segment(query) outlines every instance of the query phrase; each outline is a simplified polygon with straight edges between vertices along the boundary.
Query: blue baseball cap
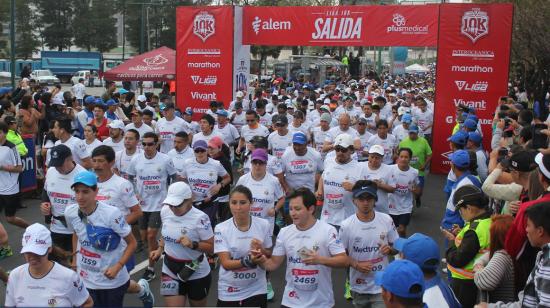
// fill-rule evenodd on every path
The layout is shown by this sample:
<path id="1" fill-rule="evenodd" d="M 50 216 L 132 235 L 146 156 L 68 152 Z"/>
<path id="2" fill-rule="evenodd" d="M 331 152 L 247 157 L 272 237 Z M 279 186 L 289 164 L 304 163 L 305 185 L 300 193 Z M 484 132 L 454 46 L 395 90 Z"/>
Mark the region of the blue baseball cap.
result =
<path id="1" fill-rule="evenodd" d="M 218 110 L 216 113 L 218 116 L 228 117 L 228 115 L 229 115 L 227 111 L 223 109 Z"/>
<path id="2" fill-rule="evenodd" d="M 207 150 L 208 148 L 207 142 L 204 140 L 198 140 L 193 143 L 192 147 L 194 150 L 199 149 Z"/>
<path id="3" fill-rule="evenodd" d="M 94 104 L 96 99 L 94 96 L 87 96 L 84 100 L 84 104 Z"/>
<path id="4" fill-rule="evenodd" d="M 477 145 L 481 144 L 482 140 L 482 136 L 477 132 L 469 132 L 468 136 L 468 140 L 469 140 L 473 142 Z"/>
<path id="5" fill-rule="evenodd" d="M 129 91 L 123 88 L 119 89 L 118 93 L 122 95 L 125 94 L 129 93 Z"/>
<path id="6" fill-rule="evenodd" d="M 462 146 L 466 145 L 466 144 L 468 137 L 468 133 L 459 130 L 446 140 Z"/>
<path id="7" fill-rule="evenodd" d="M 373 185 L 366 185 L 353 190 L 352 189 L 352 194 L 353 198 L 359 198 L 361 195 L 366 194 L 367 194 L 376 199 L 377 197 L 377 187 Z"/>
<path id="8" fill-rule="evenodd" d="M 407 238 L 400 238 L 395 241 L 393 248 L 394 248 L 402 253 L 405 259 L 411 261 L 416 264 L 422 269 L 433 270 L 437 270 L 440 258 L 439 248 L 436 242 L 430 237 L 421 233 L 416 233 Z"/>
<path id="9" fill-rule="evenodd" d="M 417 133 L 417 135 L 419 131 L 419 127 L 415 124 L 411 124 L 409 127 L 409 133 Z"/>
<path id="10" fill-rule="evenodd" d="M 389 264 L 384 271 L 375 273 L 375 283 L 381 286 L 386 290 L 397 296 L 405 298 L 422 298 L 425 288 L 424 277 L 420 268 L 414 263 L 408 260 L 396 260 Z"/>
<path id="11" fill-rule="evenodd" d="M 94 104 L 101 105 L 105 105 L 105 104 L 102 98 L 96 98 L 94 102 Z"/>
<path id="12" fill-rule="evenodd" d="M 301 132 L 295 132 L 292 139 L 292 143 L 299 144 L 301 144 L 302 145 L 307 143 L 307 138 L 305 134 Z"/>
<path id="13" fill-rule="evenodd" d="M 10 93 L 12 90 L 12 88 L 10 87 L 1 87 L 0 90 L 0 95 L 2 95 Z"/>
<path id="14" fill-rule="evenodd" d="M 82 171 L 78 173 L 77 173 L 74 178 L 73 183 L 71 186 L 71 188 L 78 184 L 83 184 L 89 187 L 96 186 L 97 184 L 97 177 L 95 173 L 88 171 Z"/>
<path id="15" fill-rule="evenodd" d="M 477 127 L 477 122 L 472 119 L 469 118 L 464 121 L 464 127 L 466 127 L 468 129 L 476 129 Z"/>
<path id="16" fill-rule="evenodd" d="M 401 122 L 406 123 L 410 123 L 412 122 L 412 118 L 411 114 L 410 114 L 407 113 L 402 116 Z"/>
<path id="17" fill-rule="evenodd" d="M 187 107 L 185 110 L 184 114 L 191 115 L 193 115 L 193 112 L 191 107 Z"/>
<path id="18" fill-rule="evenodd" d="M 463 168 L 468 167 L 470 164 L 470 158 L 467 150 L 458 150 L 454 152 L 449 156 L 449 157 L 451 161 L 456 167 Z"/>
<path id="19" fill-rule="evenodd" d="M 475 121 L 477 125 L 478 120 L 479 120 L 477 116 L 474 114 L 469 114 L 466 119 L 470 119 Z"/>

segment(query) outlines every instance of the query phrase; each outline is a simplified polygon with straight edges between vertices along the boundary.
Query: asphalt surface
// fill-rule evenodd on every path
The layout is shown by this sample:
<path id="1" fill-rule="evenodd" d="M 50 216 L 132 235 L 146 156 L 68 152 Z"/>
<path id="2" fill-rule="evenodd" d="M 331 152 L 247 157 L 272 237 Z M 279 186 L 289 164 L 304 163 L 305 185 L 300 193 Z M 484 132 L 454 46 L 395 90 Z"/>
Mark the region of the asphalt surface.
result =
<path id="1" fill-rule="evenodd" d="M 439 223 L 443 215 L 445 207 L 443 188 L 446 177 L 437 175 L 428 175 L 421 207 L 415 208 L 407 234 L 409 235 L 415 232 L 421 232 L 431 236 L 439 243 L 443 255 L 443 239 L 439 230 Z M 0 261 L 0 266 L 8 271 L 24 263 L 24 258 L 19 252 L 21 248 L 21 238 L 24 230 L 6 223 L 4 215 L 0 215 L 0 221 L 8 232 L 10 244 L 14 252 L 13 256 Z M 351 301 L 346 301 L 343 296 L 346 273 L 344 269 L 333 269 L 332 274 L 333 289 L 335 295 L 336 307 L 352 307 Z M 31 223 L 36 222 L 43 223 L 43 217 L 40 213 L 39 207 L 40 201 L 36 199 L 25 199 L 24 203 L 27 207 L 18 211 L 17 216 L 21 217 Z M 281 297 L 285 284 L 284 275 L 285 265 L 282 265 L 279 269 L 271 274 L 271 280 L 276 294 L 274 300 L 269 303 L 269 307 L 280 307 Z M 157 262 L 156 269 L 156 277 L 150 284 L 156 299 L 155 306 L 164 306 L 164 300 L 159 294 L 160 286 L 159 286 L 161 266 Z M 217 298 L 217 270 L 214 270 L 212 278 L 212 284 L 208 299 L 208 305 L 215 306 Z M 125 306 L 138 307 L 143 305 L 136 295 L 127 294 L 124 301 Z M 0 283 L 0 306 L 4 305 L 5 286 Z M 148 258 L 145 252 L 137 253 L 137 264 Z M 144 272 L 140 271 L 132 276 L 132 279 L 138 280 Z"/>

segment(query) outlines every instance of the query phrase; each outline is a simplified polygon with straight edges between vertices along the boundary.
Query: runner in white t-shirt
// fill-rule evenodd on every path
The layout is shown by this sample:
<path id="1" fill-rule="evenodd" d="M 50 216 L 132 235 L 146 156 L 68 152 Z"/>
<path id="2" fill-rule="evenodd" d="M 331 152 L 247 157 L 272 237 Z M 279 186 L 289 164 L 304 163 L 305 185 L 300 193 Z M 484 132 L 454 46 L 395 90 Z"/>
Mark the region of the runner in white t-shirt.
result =
<path id="1" fill-rule="evenodd" d="M 125 293 L 129 285 L 130 276 L 125 266 L 136 248 L 136 241 L 122 213 L 116 208 L 96 200 L 97 194 L 97 178 L 94 173 L 87 171 L 76 174 L 72 187 L 75 192 L 75 197 L 77 204 L 70 205 L 65 211 L 65 215 L 68 226 L 76 235 L 76 246 L 72 249 L 79 252 L 73 259 L 73 265 L 77 266 L 77 271 L 95 302 L 95 306 L 118 307 L 123 305 Z M 90 227 L 97 231 L 92 233 Z"/>
<path id="2" fill-rule="evenodd" d="M 377 131 L 376 128 L 377 115 L 373 112 L 371 103 L 368 103 L 363 106 L 364 115 L 361 115 L 361 118 L 365 118 L 367 122 L 367 131 L 372 134 L 376 134 Z"/>
<path id="3" fill-rule="evenodd" d="M 236 128 L 233 124 L 229 123 L 228 116 L 228 112 L 225 110 L 218 110 L 217 114 L 218 116 L 218 123 L 214 128 L 214 132 L 222 136 L 222 139 L 229 147 L 236 146 L 240 137 L 240 134 Z"/>
<path id="4" fill-rule="evenodd" d="M 361 180 L 361 165 L 350 157 L 353 152 L 353 140 L 351 136 L 347 134 L 342 134 L 336 137 L 334 150 L 335 149 L 336 154 L 334 159 L 326 158 L 323 173 L 319 182 L 319 186 L 316 194 L 318 199 L 323 200 L 323 206 L 320 219 L 332 225 L 337 227 L 348 217 L 354 213 L 351 195 L 351 189 L 356 181 Z"/>
<path id="5" fill-rule="evenodd" d="M 356 125 L 359 138 L 361 144 L 360 148 L 356 151 L 358 159 L 358 161 L 362 162 L 367 160 L 368 158 L 368 141 L 371 137 L 373 135 L 367 130 L 367 126 L 368 122 L 365 118 L 361 117 L 360 117 Z"/>
<path id="6" fill-rule="evenodd" d="M 194 157 L 194 153 L 189 144 L 190 143 L 189 136 L 186 132 L 181 131 L 181 132 L 176 133 L 174 140 L 174 148 L 166 154 L 172 159 L 173 164 L 177 171 L 177 175 L 181 177 L 186 166 L 185 162 L 189 159 Z"/>
<path id="7" fill-rule="evenodd" d="M 393 182 L 395 186 L 395 191 L 389 194 L 389 213 L 393 220 L 400 237 L 406 237 L 406 228 L 410 221 L 413 205 L 414 195 L 420 192 L 418 173 L 417 169 L 410 167 L 410 160 L 412 156 L 412 150 L 408 148 L 402 148 L 398 150 L 398 155 L 397 164 L 389 167 L 392 169 Z"/>
<path id="8" fill-rule="evenodd" d="M 224 138 L 222 134 L 218 132 L 214 129 L 215 125 L 215 120 L 213 116 L 209 114 L 203 114 L 199 122 L 200 128 L 200 132 L 199 132 L 193 136 L 192 140 L 195 142 L 199 140 L 204 140 L 207 144 L 213 137 L 217 136 L 223 139 Z"/>
<path id="9" fill-rule="evenodd" d="M 63 144 L 67 146 L 71 149 L 73 160 L 78 164 L 82 166 L 87 169 L 91 167 L 91 161 L 90 156 L 87 151 L 86 146 L 84 141 L 75 137 L 71 133 L 72 130 L 71 125 L 71 119 L 56 119 L 52 130 L 56 138 L 58 138 L 54 145 Z M 49 164 L 50 156 L 50 151 L 47 151 L 46 164 L 47 166 Z"/>
<path id="10" fill-rule="evenodd" d="M 102 144 L 102 142 L 101 141 L 97 139 L 97 129 L 94 125 L 90 124 L 86 124 L 83 129 L 84 135 L 84 139 L 82 139 L 82 141 L 85 145 L 87 153 L 87 154 L 91 156 L 91 152 L 98 146 Z"/>
<path id="11" fill-rule="evenodd" d="M 384 150 L 381 145 L 374 145 L 369 148 L 369 157 L 368 162 L 364 162 L 362 170 L 361 169 L 363 179 L 373 181 L 377 183 L 378 187 L 377 193 L 378 197 L 376 203 L 376 211 L 388 214 L 389 212 L 389 206 L 388 193 L 395 191 L 393 173 L 390 167 L 382 162 L 383 158 Z"/>
<path id="12" fill-rule="evenodd" d="M 150 254 L 150 259 L 156 261 L 164 254 L 160 292 L 164 297 L 165 304 L 169 307 L 182 307 L 186 306 L 201 307 L 206 306 L 206 301 L 211 282 L 210 266 L 204 254 L 213 253 L 214 237 L 210 221 L 207 215 L 193 206 L 192 192 L 188 184 L 181 182 L 177 182 L 170 185 L 161 213 L 162 225 L 161 237 L 158 249 L 153 250 Z"/>
<path id="13" fill-rule="evenodd" d="M 377 134 L 375 134 L 369 138 L 368 143 L 368 149 L 375 145 L 380 145 L 384 149 L 384 153 L 383 162 L 388 165 L 393 164 L 394 162 L 396 151 L 398 144 L 397 139 L 392 135 L 388 133 L 388 124 L 386 120 L 379 120 L 377 123 Z"/>
<path id="14" fill-rule="evenodd" d="M 321 158 L 324 160 L 327 153 L 323 151 L 323 146 L 326 139 L 330 137 L 330 129 L 331 117 L 329 113 L 322 113 L 319 122 L 319 126 L 312 128 L 312 135 L 313 139 L 312 142 L 312 146 L 315 150 L 321 154 Z"/>
<path id="15" fill-rule="evenodd" d="M 173 143 L 175 134 L 180 131 L 184 131 L 190 134 L 190 129 L 186 121 L 180 118 L 175 116 L 174 105 L 173 103 L 167 103 L 163 111 L 164 117 L 158 120 L 156 124 L 155 132 L 158 134 L 161 141 L 160 150 L 161 153 L 166 153 L 173 148 Z"/>
<path id="16" fill-rule="evenodd" d="M 354 144 L 354 149 L 360 149 L 361 144 L 360 141 L 359 136 L 356 130 L 352 127 L 350 127 L 351 123 L 351 119 L 349 115 L 345 113 L 339 116 L 338 121 L 339 125 L 330 129 L 329 132 L 329 136 L 325 140 L 323 147 L 323 152 L 330 152 L 334 147 L 334 142 L 337 136 L 343 133 L 349 134 L 353 138 Z"/>
<path id="17" fill-rule="evenodd" d="M 312 148 L 307 146 L 307 138 L 303 133 L 299 132 L 294 134 L 293 139 L 293 145 L 287 149 L 281 158 L 281 164 L 284 174 L 283 188 L 287 193 L 292 189 L 302 187 L 306 187 L 313 192 L 315 188 L 315 183 L 317 183 L 323 170 L 323 163 L 320 154 Z"/>
<path id="18" fill-rule="evenodd" d="M 281 305 L 288 307 L 334 307 L 333 287 L 331 277 L 331 268 L 344 267 L 348 264 L 344 248 L 334 227 L 324 222 L 317 220 L 314 216 L 316 200 L 315 195 L 307 188 L 299 188 L 289 195 L 290 205 L 290 214 L 293 224 L 282 229 L 277 237 L 276 244 L 271 259 L 264 255 L 260 256 L 258 262 L 265 270 L 274 271 L 286 260 L 286 284 Z"/>
<path id="19" fill-rule="evenodd" d="M 248 110 L 245 115 L 247 124 L 242 127 L 240 132 L 241 134 L 241 138 L 239 142 L 238 148 L 236 150 L 236 154 L 239 155 L 243 150 L 246 144 L 249 143 L 253 136 L 260 136 L 267 137 L 270 133 L 268 129 L 264 126 L 258 123 L 259 118 L 256 112 L 252 110 Z"/>
<path id="20" fill-rule="evenodd" d="M 72 236 L 73 232 L 69 229 L 64 215 L 67 207 L 75 202 L 75 196 L 71 186 L 74 180 L 74 176 L 85 169 L 73 161 L 72 155 L 70 149 L 64 145 L 57 145 L 51 149 L 50 168 L 47 170 L 42 197 L 41 210 L 43 215 L 51 217 L 50 229 L 53 242 L 53 251 L 52 260 L 67 266 L 67 258 L 72 255 Z"/>
<path id="21" fill-rule="evenodd" d="M 143 151 L 138 147 L 138 143 L 141 138 L 141 136 L 138 131 L 133 129 L 130 129 L 125 132 L 124 139 L 124 149 L 120 151 L 115 153 L 115 161 L 113 169 L 117 174 L 125 179 L 128 179 L 128 171 L 130 167 L 130 164 L 133 158 L 138 155 L 142 155 Z"/>
<path id="22" fill-rule="evenodd" d="M 292 138 L 293 134 L 289 131 L 288 126 L 288 120 L 285 116 L 273 115 L 273 121 L 276 131 L 272 132 L 268 137 L 268 148 L 274 156 L 280 159 L 287 148 L 292 145 Z"/>
<path id="23" fill-rule="evenodd" d="M 218 282 L 218 307 L 267 307 L 266 280 L 266 271 L 257 265 L 253 260 L 258 260 L 257 256 L 263 255 L 270 256 L 272 245 L 272 233 L 268 222 L 251 214 L 253 194 L 247 187 L 238 184 L 230 194 L 229 204 L 233 217 L 216 226 L 214 239 L 214 253 L 218 254 L 221 263 Z"/>
<path id="24" fill-rule="evenodd" d="M 76 272 L 48 259 L 48 253 L 52 251 L 52 240 L 49 230 L 43 225 L 36 223 L 27 228 L 23 236 L 21 254 L 25 256 L 26 263 L 12 270 L 6 288 L 5 307 L 94 307 L 94 302 L 82 280 Z"/>
<path id="25" fill-rule="evenodd" d="M 416 102 L 418 109 L 413 110 L 413 117 L 415 122 L 416 122 L 424 136 L 428 141 L 431 145 L 431 139 L 434 116 L 433 111 L 427 108 L 427 102 L 422 98 L 418 98 Z"/>
<path id="26" fill-rule="evenodd" d="M 350 268 L 349 281 L 354 307 L 384 307 L 380 286 L 376 285 L 374 279 L 377 272 L 383 271 L 389 262 L 388 255 L 394 255 L 398 252 L 391 245 L 399 238 L 392 220 L 389 215 L 374 210 L 377 194 L 376 184 L 368 180 L 362 180 L 355 183 L 352 191 L 353 195 L 353 202 L 356 208 L 355 214 L 347 218 L 342 224 L 339 231 L 340 238 L 348 254 Z"/>
<path id="27" fill-rule="evenodd" d="M 133 110 L 131 114 L 132 123 L 127 124 L 124 129 L 125 133 L 126 132 L 131 129 L 138 131 L 140 136 L 143 136 L 145 133 L 150 132 L 154 132 L 153 128 L 143 122 L 142 118 L 143 116 L 143 112 L 138 110 Z"/>
<path id="28" fill-rule="evenodd" d="M 115 120 L 110 123 L 106 126 L 109 127 L 109 135 L 110 137 L 104 140 L 102 144 L 112 147 L 115 153 L 124 149 L 124 142 L 123 138 L 124 132 L 124 123 L 120 120 Z"/>

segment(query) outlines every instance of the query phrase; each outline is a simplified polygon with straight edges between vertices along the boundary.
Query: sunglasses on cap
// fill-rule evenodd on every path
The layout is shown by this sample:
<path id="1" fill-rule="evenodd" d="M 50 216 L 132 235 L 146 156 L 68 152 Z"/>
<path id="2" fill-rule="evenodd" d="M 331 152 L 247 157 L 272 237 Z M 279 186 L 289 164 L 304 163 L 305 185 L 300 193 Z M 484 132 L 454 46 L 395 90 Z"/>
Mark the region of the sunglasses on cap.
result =
<path id="1" fill-rule="evenodd" d="M 347 153 L 350 149 L 348 148 L 343 147 L 339 146 L 337 146 L 333 149 L 337 152 Z"/>
<path id="2" fill-rule="evenodd" d="M 149 146 L 154 146 L 157 144 L 153 142 L 148 143 L 144 142 L 142 142 L 142 146 L 146 147 Z"/>

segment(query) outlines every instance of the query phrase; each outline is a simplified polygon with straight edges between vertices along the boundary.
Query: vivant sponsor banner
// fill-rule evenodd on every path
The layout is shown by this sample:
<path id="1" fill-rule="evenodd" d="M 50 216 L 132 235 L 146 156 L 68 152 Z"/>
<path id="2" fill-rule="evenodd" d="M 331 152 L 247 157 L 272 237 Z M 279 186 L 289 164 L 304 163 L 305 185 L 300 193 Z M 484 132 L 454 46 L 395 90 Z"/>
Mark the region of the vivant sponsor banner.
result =
<path id="1" fill-rule="evenodd" d="M 433 145 L 432 172 L 437 173 L 447 173 L 450 167 L 449 154 L 449 145 L 446 139 L 451 135 L 453 128 L 456 124 L 456 111 L 458 106 L 466 106 L 475 108 L 476 114 L 480 120 L 483 136 L 483 144 L 485 149 L 490 149 L 490 144 L 492 133 L 492 119 L 499 97 L 507 94 L 507 88 L 512 27 L 513 4 L 445 4 L 440 6 L 439 20 L 439 29 L 438 56 L 436 76 L 436 88 L 434 126 L 438 128 L 433 131 Z"/>
<path id="2" fill-rule="evenodd" d="M 259 7 L 247 6 L 243 8 L 243 43 L 251 45 L 265 45 L 354 46 L 435 46 L 437 42 L 438 5 L 412 6 L 370 6 L 298 7 Z"/>
<path id="3" fill-rule="evenodd" d="M 176 41 L 177 46 L 176 60 L 177 80 L 176 84 L 177 102 L 178 107 L 183 110 L 187 107 L 191 107 L 195 113 L 205 113 L 208 109 L 211 100 L 221 101 L 226 105 L 232 100 L 233 58 L 233 6 L 209 6 L 207 7 L 177 7 L 177 24 Z"/>

